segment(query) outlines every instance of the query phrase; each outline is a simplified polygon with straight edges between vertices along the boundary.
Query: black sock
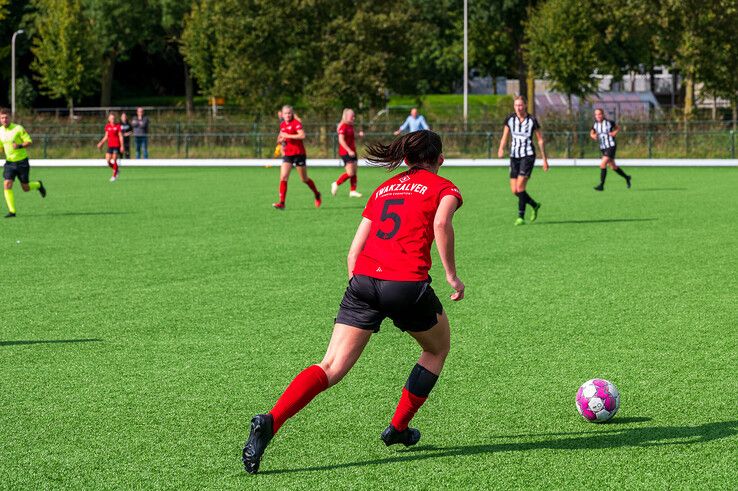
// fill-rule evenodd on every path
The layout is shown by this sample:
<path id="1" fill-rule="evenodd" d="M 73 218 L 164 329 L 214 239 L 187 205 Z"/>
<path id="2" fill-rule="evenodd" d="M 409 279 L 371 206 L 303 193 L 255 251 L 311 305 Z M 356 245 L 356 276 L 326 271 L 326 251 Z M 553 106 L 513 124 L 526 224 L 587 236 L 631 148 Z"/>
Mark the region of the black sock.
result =
<path id="1" fill-rule="evenodd" d="M 518 198 L 519 202 L 518 203 L 518 214 L 520 218 L 524 218 L 525 213 L 525 209 L 527 202 L 527 197 L 526 199 L 527 193 L 526 194 L 525 191 L 521 192 L 515 193 Z"/>
<path id="2" fill-rule="evenodd" d="M 615 169 L 615 172 L 619 175 L 623 177 L 623 178 L 627 180 L 628 177 L 621 168 L 620 169 L 619 167 Z"/>
<path id="3" fill-rule="evenodd" d="M 599 184 L 603 187 L 605 182 L 607 173 L 607 168 L 602 168 L 600 173 L 600 177 L 601 183 Z"/>
<path id="4" fill-rule="evenodd" d="M 530 206 L 534 208 L 537 207 L 537 202 L 526 192 L 528 191 L 523 191 L 522 193 L 524 196 L 527 202 Z"/>
<path id="5" fill-rule="evenodd" d="M 406 383 L 405 388 L 412 394 L 419 397 L 428 397 L 429 394 L 438 380 L 438 376 L 417 363 L 412 370 L 410 375 Z"/>

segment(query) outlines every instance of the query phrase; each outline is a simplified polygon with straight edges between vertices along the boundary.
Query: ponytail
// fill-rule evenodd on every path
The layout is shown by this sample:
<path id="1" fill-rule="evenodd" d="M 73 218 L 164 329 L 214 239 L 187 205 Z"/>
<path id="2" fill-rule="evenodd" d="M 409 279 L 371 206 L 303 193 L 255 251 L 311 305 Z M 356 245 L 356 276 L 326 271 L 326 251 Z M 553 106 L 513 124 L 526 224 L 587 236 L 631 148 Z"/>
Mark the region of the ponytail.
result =
<path id="1" fill-rule="evenodd" d="M 429 130 L 421 130 L 406 134 L 396 139 L 388 145 L 377 143 L 371 144 L 366 147 L 368 161 L 370 165 L 383 167 L 390 171 L 394 170 L 405 162 L 410 168 L 435 169 L 438 164 L 438 159 L 442 152 L 442 141 L 438 134 Z"/>

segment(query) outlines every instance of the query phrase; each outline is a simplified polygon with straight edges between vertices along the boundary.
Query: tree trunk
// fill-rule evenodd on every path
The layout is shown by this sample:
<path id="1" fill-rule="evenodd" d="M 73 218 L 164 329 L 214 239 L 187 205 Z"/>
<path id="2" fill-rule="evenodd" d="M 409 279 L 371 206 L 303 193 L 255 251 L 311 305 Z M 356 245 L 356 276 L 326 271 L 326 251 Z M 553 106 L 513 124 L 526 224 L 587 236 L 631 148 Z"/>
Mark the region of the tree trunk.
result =
<path id="1" fill-rule="evenodd" d="M 685 120 L 691 119 L 693 114 L 694 106 L 694 73 L 692 69 L 689 69 L 686 74 L 685 81 L 685 89 L 684 112 L 684 116 Z"/>
<path id="2" fill-rule="evenodd" d="M 73 98 L 69 97 L 71 98 L 68 98 L 68 102 L 69 114 L 70 122 L 73 122 L 74 118 L 74 105 Z"/>
<path id="3" fill-rule="evenodd" d="M 532 69 L 528 69 L 526 84 L 527 86 L 527 94 L 526 92 L 527 100 L 527 109 L 528 113 L 533 114 L 535 113 L 535 78 Z"/>
<path id="4" fill-rule="evenodd" d="M 184 66 L 184 76 L 186 103 L 186 113 L 188 117 L 191 117 L 194 109 L 193 88 L 193 83 L 189 68 L 185 61 Z"/>
<path id="5" fill-rule="evenodd" d="M 738 128 L 738 98 L 734 99 L 733 98 L 732 109 L 732 128 L 735 132 Z"/>
<path id="6" fill-rule="evenodd" d="M 115 62 L 115 54 L 113 53 L 103 58 L 103 67 L 101 77 L 101 88 L 100 107 L 107 107 L 111 106 L 112 100 L 112 86 L 114 74 Z"/>
<path id="7" fill-rule="evenodd" d="M 526 95 L 528 92 L 527 78 L 528 76 L 528 68 L 524 60 L 522 52 L 522 47 L 519 45 L 517 45 L 515 50 L 517 54 L 518 60 L 518 71 L 519 91 L 518 95 Z"/>
<path id="8" fill-rule="evenodd" d="M 655 95 L 656 90 L 655 83 L 655 70 L 653 65 L 649 67 L 649 77 L 650 91 Z"/>
<path id="9" fill-rule="evenodd" d="M 567 114 L 570 118 L 572 114 L 572 96 L 571 94 L 567 94 Z"/>

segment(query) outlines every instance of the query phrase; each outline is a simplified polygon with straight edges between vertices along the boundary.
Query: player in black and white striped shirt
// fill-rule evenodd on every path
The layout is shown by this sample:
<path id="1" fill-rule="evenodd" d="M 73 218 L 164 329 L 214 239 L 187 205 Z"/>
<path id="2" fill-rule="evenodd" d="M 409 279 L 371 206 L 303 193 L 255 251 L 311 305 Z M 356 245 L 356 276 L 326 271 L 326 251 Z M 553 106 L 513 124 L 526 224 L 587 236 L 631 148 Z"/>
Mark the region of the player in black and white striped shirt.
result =
<path id="1" fill-rule="evenodd" d="M 525 225 L 524 217 L 527 204 L 532 207 L 531 222 L 536 221 L 541 204 L 530 197 L 526 190 L 527 182 L 531 175 L 535 162 L 536 156 L 532 141 L 532 134 L 536 134 L 538 144 L 543 160 L 543 171 L 548 171 L 549 166 L 544 147 L 544 140 L 537 120 L 534 116 L 527 113 L 525 97 L 519 96 L 514 99 L 514 112 L 505 119 L 503 133 L 498 152 L 498 157 L 503 159 L 508 137 L 511 137 L 510 158 L 510 184 L 511 190 L 518 198 L 518 217 L 514 225 Z"/>
<path id="2" fill-rule="evenodd" d="M 600 175 L 601 183 L 593 189 L 599 191 L 603 191 L 606 178 L 608 165 L 619 175 L 625 179 L 627 187 L 631 188 L 631 176 L 625 174 L 623 170 L 615 164 L 616 144 L 616 137 L 620 129 L 614 120 L 610 120 L 606 119 L 603 109 L 597 108 L 594 113 L 595 122 L 590 132 L 590 136 L 593 140 L 598 141 L 602 157 L 600 165 Z"/>

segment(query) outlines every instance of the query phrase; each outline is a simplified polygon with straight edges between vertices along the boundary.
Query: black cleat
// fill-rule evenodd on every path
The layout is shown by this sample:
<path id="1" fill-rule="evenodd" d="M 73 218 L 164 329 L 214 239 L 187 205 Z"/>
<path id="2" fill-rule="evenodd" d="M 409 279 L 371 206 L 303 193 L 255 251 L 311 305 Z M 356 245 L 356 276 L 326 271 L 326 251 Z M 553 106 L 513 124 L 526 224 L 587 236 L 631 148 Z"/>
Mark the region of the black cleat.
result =
<path id="1" fill-rule="evenodd" d="M 600 185 L 594 187 L 594 190 L 599 191 L 604 191 L 604 187 L 601 183 Z"/>
<path id="2" fill-rule="evenodd" d="M 39 181 L 40 186 L 38 190 L 42 198 L 45 198 L 47 193 L 46 189 L 44 186 L 42 181 Z"/>
<path id="3" fill-rule="evenodd" d="M 626 185 L 629 190 L 631 187 L 631 182 L 632 176 L 628 175 L 625 177 L 626 181 Z"/>
<path id="4" fill-rule="evenodd" d="M 16 214 L 11 212 L 10 212 L 4 216 L 6 217 L 4 218 L 11 218 L 16 217 Z"/>
<path id="5" fill-rule="evenodd" d="M 270 442 L 273 436 L 273 417 L 269 414 L 261 414 L 253 417 L 251 421 L 251 428 L 249 437 L 244 447 L 242 455 L 242 460 L 246 471 L 251 474 L 257 474 L 259 467 L 261 458 L 267 446 Z"/>
<path id="6" fill-rule="evenodd" d="M 420 439 L 421 435 L 420 431 L 414 428 L 409 427 L 401 432 L 397 430 L 391 424 L 382 432 L 380 437 L 386 446 L 402 443 L 406 447 L 408 447 L 417 444 Z"/>

